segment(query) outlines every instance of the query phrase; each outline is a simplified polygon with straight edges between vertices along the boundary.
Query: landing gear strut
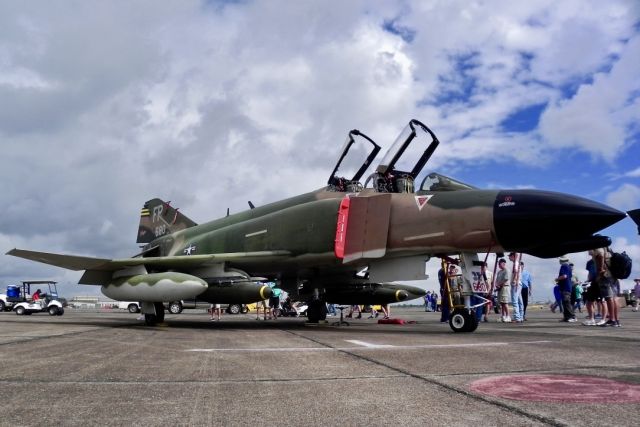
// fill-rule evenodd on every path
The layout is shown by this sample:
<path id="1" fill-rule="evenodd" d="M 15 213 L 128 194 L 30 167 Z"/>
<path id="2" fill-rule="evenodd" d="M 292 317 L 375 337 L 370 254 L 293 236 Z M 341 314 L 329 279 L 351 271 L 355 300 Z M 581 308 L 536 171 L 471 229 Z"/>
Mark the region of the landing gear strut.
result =
<path id="1" fill-rule="evenodd" d="M 326 320 L 327 313 L 325 301 L 319 298 L 315 298 L 308 302 L 307 317 L 309 323 L 317 323 Z"/>
<path id="2" fill-rule="evenodd" d="M 480 296 L 490 294 L 492 289 L 482 268 L 486 261 L 480 261 L 476 253 L 460 253 L 458 260 L 442 257 L 442 270 L 445 274 L 443 298 L 443 304 L 448 304 L 450 309 L 449 324 L 453 332 L 474 332 L 478 327 L 477 310 L 482 311 L 489 300 Z M 458 265 L 463 272 L 451 274 L 449 268 L 451 264 Z M 474 295 L 483 302 L 470 304 Z"/>
<path id="3" fill-rule="evenodd" d="M 157 302 L 153 304 L 155 310 L 155 314 L 145 314 L 145 324 L 148 326 L 154 326 L 158 323 L 162 323 L 164 320 L 164 306 L 162 302 Z"/>

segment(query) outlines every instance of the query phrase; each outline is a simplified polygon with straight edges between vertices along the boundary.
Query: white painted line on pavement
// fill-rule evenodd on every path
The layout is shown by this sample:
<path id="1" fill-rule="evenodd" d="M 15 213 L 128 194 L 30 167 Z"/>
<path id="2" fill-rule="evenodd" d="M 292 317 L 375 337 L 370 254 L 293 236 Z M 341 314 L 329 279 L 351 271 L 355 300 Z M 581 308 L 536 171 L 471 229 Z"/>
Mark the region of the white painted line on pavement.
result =
<path id="1" fill-rule="evenodd" d="M 293 352 L 336 351 L 371 350 L 401 350 L 424 349 L 455 348 L 478 347 L 503 346 L 514 345 L 530 345 L 550 343 L 554 341 L 548 340 L 513 342 L 493 342 L 477 343 L 455 344 L 437 344 L 415 345 L 396 345 L 374 344 L 356 340 L 345 340 L 354 344 L 361 345 L 357 347 L 301 347 L 279 348 L 198 348 L 183 350 L 187 352 Z"/>
<path id="2" fill-rule="evenodd" d="M 364 341 L 356 340 L 344 340 L 353 344 L 354 344 L 369 348 L 380 348 L 397 347 L 392 345 L 377 344 L 369 343 Z"/>

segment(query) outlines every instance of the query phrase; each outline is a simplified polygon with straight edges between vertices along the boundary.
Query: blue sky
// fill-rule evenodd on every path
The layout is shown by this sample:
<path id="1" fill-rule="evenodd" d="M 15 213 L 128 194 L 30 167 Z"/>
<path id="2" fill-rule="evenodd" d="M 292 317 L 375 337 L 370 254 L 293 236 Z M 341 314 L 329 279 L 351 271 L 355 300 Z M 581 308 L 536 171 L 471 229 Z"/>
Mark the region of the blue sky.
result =
<path id="1" fill-rule="evenodd" d="M 259 205 L 323 186 L 349 130 L 358 128 L 387 149 L 411 118 L 426 123 L 443 142 L 424 171 L 435 170 L 481 188 L 536 188 L 565 192 L 591 198 L 624 210 L 640 207 L 640 4 L 636 1 L 541 0 L 536 2 L 402 1 L 297 2 L 285 1 L 192 1 L 83 2 L 63 1 L 50 5 L 8 2 L 0 4 L 0 114 L 0 178 L 3 200 L 0 210 L 0 252 L 16 247 L 102 257 L 124 257 L 136 253 L 135 237 L 140 206 L 151 197 L 167 198 L 198 223 L 246 208 L 248 199 Z M 97 289 L 74 286 L 80 275 L 4 256 L 0 268 L 0 286 L 25 278 L 51 278 L 61 281 L 69 294 L 95 293 Z M 640 240 L 632 221 L 624 221 L 607 230 L 618 250 L 626 250 L 636 260 L 634 275 L 640 275 Z M 546 297 L 557 271 L 557 261 L 531 258 L 527 263 Z M 586 254 L 575 254 L 576 265 L 586 262 Z"/>

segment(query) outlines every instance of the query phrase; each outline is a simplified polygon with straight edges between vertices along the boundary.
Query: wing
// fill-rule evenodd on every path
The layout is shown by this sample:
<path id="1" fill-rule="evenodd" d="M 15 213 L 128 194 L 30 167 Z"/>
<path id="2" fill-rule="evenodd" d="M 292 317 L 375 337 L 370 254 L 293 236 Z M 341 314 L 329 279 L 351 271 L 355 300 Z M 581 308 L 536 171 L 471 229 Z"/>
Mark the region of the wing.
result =
<path id="1" fill-rule="evenodd" d="M 290 251 L 271 251 L 249 252 L 226 253 L 199 255 L 153 257 L 139 257 L 120 259 L 108 259 L 49 253 L 17 249 L 12 249 L 6 254 L 51 265 L 71 270 L 114 271 L 142 265 L 160 268 L 190 268 L 230 261 L 241 261 L 250 262 L 255 260 L 265 262 L 291 256 Z"/>

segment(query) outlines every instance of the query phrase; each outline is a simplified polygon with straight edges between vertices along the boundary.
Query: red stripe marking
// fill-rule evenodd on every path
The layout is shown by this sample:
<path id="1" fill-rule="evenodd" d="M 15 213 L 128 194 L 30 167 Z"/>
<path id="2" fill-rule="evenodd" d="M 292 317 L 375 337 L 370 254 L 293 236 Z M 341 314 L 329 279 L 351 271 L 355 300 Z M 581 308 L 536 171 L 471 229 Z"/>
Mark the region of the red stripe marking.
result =
<path id="1" fill-rule="evenodd" d="M 334 253 L 337 258 L 343 259 L 345 251 L 346 235 L 348 219 L 348 215 L 350 203 L 350 198 L 346 197 L 342 199 L 339 209 L 336 230 L 336 234 L 334 246 Z"/>

